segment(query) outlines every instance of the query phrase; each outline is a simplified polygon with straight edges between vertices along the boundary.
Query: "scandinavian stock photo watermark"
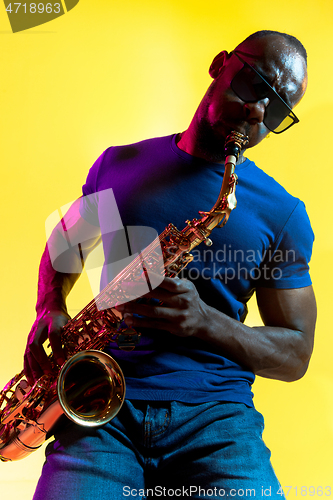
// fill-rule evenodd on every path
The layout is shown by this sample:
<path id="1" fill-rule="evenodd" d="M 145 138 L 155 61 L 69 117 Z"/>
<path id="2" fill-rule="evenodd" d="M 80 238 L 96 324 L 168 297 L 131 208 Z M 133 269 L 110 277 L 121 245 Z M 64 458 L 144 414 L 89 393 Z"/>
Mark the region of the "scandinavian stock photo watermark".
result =
<path id="1" fill-rule="evenodd" d="M 205 280 L 214 279 L 218 279 L 226 284 L 230 281 L 235 280 L 250 280 L 254 281 L 263 280 L 278 280 L 282 278 L 283 272 L 279 264 L 291 263 L 296 261 L 296 252 L 293 250 L 282 251 L 280 248 L 275 250 L 270 247 L 263 253 L 258 250 L 246 249 L 233 249 L 231 244 L 225 244 L 217 250 L 209 249 L 195 249 L 191 252 L 193 256 L 192 262 L 200 265 L 196 267 L 192 267 L 186 271 L 187 277 L 193 281 L 200 277 Z"/>

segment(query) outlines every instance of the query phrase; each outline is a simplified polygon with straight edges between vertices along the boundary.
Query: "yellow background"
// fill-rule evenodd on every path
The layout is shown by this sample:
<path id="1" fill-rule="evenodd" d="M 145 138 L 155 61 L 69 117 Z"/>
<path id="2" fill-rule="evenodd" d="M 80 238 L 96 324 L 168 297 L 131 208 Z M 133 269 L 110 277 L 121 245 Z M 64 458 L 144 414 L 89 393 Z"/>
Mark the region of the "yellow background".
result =
<path id="1" fill-rule="evenodd" d="M 333 113 L 332 62 L 333 2 L 329 0 L 282 0 L 273 3 L 266 0 L 229 2 L 221 0 L 139 0 L 80 0 L 79 4 L 67 14 L 49 23 L 24 32 L 12 34 L 4 7 L 0 5 L 1 174 L 0 179 L 1 226 L 1 301 L 1 321 L 0 384 L 1 388 L 21 368 L 26 336 L 34 319 L 38 263 L 45 243 L 44 221 L 51 212 L 78 196 L 90 165 L 106 147 L 180 131 L 186 128 L 198 103 L 210 82 L 208 68 L 213 57 L 222 49 L 230 50 L 250 33 L 262 29 L 285 31 L 300 38 L 309 52 L 309 85 L 306 97 L 296 110 L 301 123 L 281 136 L 272 136 L 247 155 L 294 194 L 305 201 L 316 236 L 312 266 L 312 273 L 319 309 L 316 346 L 309 370 L 302 380 L 291 384 L 261 379 L 255 383 L 255 403 L 266 419 L 265 439 L 273 454 L 273 464 L 283 486 L 293 486 L 287 498 L 300 498 L 300 486 L 332 486 L 333 406 L 331 299 L 333 248 L 331 194 L 332 187 L 331 126 Z M 0 497 L 7 500 L 31 499 L 43 461 L 43 451 L 39 450 L 21 462 L 0 464 Z M 70 299 L 69 312 L 80 310 L 91 297 L 87 279 L 83 278 Z M 254 302 L 247 323 L 259 324 Z"/>

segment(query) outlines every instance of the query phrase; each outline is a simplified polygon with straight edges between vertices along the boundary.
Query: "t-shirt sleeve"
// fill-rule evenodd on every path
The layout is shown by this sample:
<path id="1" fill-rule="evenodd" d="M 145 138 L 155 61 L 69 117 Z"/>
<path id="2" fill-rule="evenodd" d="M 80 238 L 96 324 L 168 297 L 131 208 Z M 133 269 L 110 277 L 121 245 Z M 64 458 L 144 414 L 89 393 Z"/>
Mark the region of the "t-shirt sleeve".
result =
<path id="1" fill-rule="evenodd" d="M 312 284 L 309 272 L 309 263 L 311 258 L 314 236 L 306 210 L 303 202 L 299 200 L 273 245 L 267 250 L 261 265 L 261 278 L 256 286 L 283 289 L 299 288 L 308 286 Z"/>
<path id="2" fill-rule="evenodd" d="M 84 219 L 92 225 L 99 226 L 98 209 L 98 187 L 97 185 L 98 175 L 106 154 L 106 149 L 95 162 L 90 169 L 85 183 L 82 188 L 83 195 L 80 202 L 80 213 L 83 219 Z"/>

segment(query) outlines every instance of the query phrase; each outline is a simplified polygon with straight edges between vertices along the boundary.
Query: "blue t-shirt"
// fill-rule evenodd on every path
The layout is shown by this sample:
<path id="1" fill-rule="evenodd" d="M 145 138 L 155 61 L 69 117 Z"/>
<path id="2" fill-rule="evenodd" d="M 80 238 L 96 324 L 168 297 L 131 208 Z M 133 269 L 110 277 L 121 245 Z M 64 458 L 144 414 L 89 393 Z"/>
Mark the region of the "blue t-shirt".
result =
<path id="1" fill-rule="evenodd" d="M 313 234 L 303 202 L 292 196 L 271 177 L 266 174 L 251 161 L 247 159 L 235 169 L 239 179 L 236 191 L 237 207 L 231 214 L 228 223 L 222 228 L 215 228 L 212 233 L 213 247 L 201 244 L 192 251 L 194 259 L 181 275 L 193 281 L 203 301 L 235 319 L 243 322 L 247 313 L 247 303 L 257 286 L 282 289 L 306 287 L 311 284 L 308 265 L 312 252 Z M 189 155 L 178 148 L 175 135 L 143 141 L 136 144 L 108 148 L 91 167 L 84 189 L 80 212 L 82 217 L 92 224 L 100 226 L 103 237 L 104 254 L 107 262 L 115 261 L 114 249 L 121 234 L 118 220 L 111 224 L 112 214 L 106 209 L 104 196 L 86 196 L 112 188 L 123 226 L 152 226 L 160 234 L 171 221 L 181 231 L 187 219 L 199 218 L 198 211 L 208 211 L 215 205 L 222 183 L 225 165 L 209 162 Z M 251 386 L 255 375 L 247 368 L 224 356 L 222 351 L 199 339 L 178 337 L 167 332 L 144 330 L 139 345 L 130 353 L 119 350 L 114 343 L 107 350 L 120 364 L 125 374 L 128 398 L 151 400 L 176 400 L 184 402 L 204 402 L 214 400 L 240 402 L 252 406 Z M 102 289 L 113 278 L 105 265 L 101 285 Z"/>

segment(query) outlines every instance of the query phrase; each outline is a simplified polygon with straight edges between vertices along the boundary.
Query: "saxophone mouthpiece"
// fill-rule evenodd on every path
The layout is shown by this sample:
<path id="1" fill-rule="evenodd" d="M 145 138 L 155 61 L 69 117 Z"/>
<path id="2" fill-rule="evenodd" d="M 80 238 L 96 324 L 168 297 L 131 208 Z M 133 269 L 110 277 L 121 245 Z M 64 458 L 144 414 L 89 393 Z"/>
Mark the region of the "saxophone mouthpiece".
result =
<path id="1" fill-rule="evenodd" d="M 225 158 L 226 158 L 231 155 L 235 156 L 237 162 L 241 150 L 246 147 L 246 146 L 249 142 L 249 138 L 247 136 L 236 131 L 232 131 L 227 137 L 225 143 Z"/>

